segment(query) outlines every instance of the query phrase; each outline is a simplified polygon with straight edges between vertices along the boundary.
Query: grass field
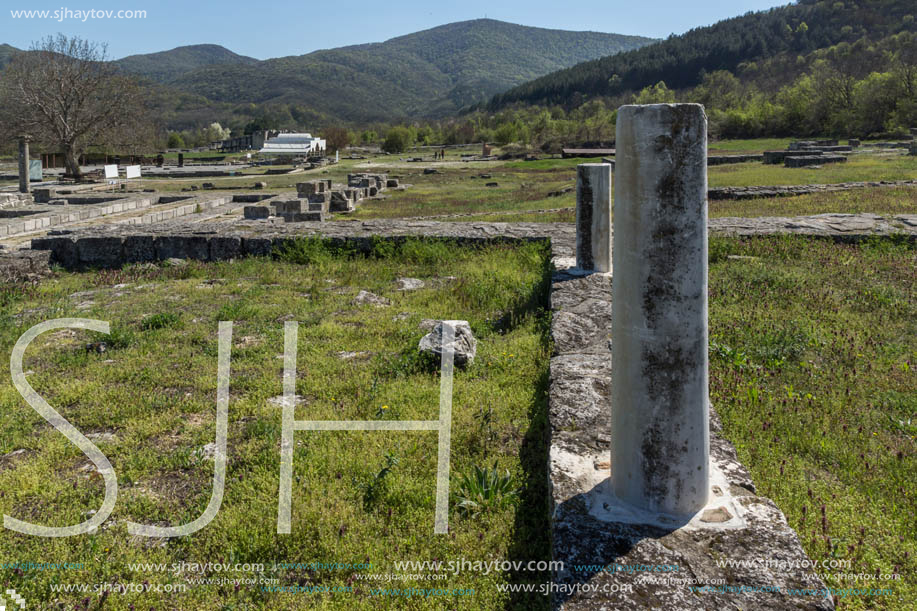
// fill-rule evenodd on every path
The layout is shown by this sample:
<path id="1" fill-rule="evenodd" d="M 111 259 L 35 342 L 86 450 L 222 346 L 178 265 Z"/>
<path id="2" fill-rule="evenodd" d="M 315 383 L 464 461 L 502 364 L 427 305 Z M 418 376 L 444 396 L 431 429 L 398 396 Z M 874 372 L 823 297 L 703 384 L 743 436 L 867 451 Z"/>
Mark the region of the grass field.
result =
<path id="1" fill-rule="evenodd" d="M 213 183 L 216 193 L 234 189 L 251 189 L 256 181 L 267 183 L 267 192 L 292 193 L 297 183 L 321 178 L 344 184 L 348 172 L 384 172 L 413 187 L 405 191 L 387 191 L 383 200 L 365 200 L 351 217 L 357 219 L 409 217 L 475 213 L 484 215 L 475 220 L 500 221 L 573 221 L 572 212 L 537 214 L 532 211 L 575 207 L 575 194 L 571 191 L 552 196 L 575 185 L 576 165 L 599 162 L 602 158 L 586 159 L 547 158 L 533 161 L 461 162 L 457 152 L 450 151 L 445 162 L 407 162 L 414 153 L 375 156 L 365 160 L 342 159 L 340 163 L 324 168 L 287 175 L 261 176 L 248 173 L 264 171 L 258 167 L 237 176 L 224 178 L 144 179 L 141 186 L 167 192 Z M 708 180 L 710 187 L 805 184 L 917 179 L 917 157 L 893 153 L 854 153 L 847 163 L 800 169 L 754 163 L 710 166 Z M 710 202 L 710 216 L 795 216 L 828 212 L 917 213 L 917 200 L 912 189 L 889 190 L 874 188 L 843 193 L 737 202 Z M 760 139 L 753 140 L 717 141 L 710 144 L 712 154 L 728 154 L 785 148 L 790 139 Z M 436 174 L 423 174 L 424 168 L 435 168 Z"/>
<path id="2" fill-rule="evenodd" d="M 70 315 L 111 321 L 111 335 L 64 330 L 42 335 L 27 352 L 24 367 L 35 390 L 85 434 L 90 434 L 115 467 L 120 489 L 114 513 L 96 534 L 47 539 L 2 531 L 0 555 L 5 562 L 81 562 L 78 571 L 3 571 L 3 580 L 37 608 L 81 608 L 85 594 L 54 594 L 52 585 L 187 584 L 187 592 L 89 596 L 90 608 L 270 609 L 461 608 L 546 608 L 546 597 L 517 601 L 495 589 L 500 583 L 547 580 L 545 572 L 480 574 L 467 570 L 444 581 L 366 582 L 357 575 L 397 573 L 394 560 L 546 560 L 549 556 L 544 397 L 549 352 L 545 298 L 548 259 L 545 244 L 468 249 L 413 240 L 398 249 L 380 244 L 369 258 L 334 254 L 318 241 L 303 241 L 280 261 L 254 258 L 231 263 L 136 267 L 97 273 L 63 273 L 34 287 L 4 287 L 0 342 L 7 353 L 22 331 L 43 320 Z M 429 420 L 438 418 L 439 375 L 437 362 L 417 356 L 421 319 L 468 319 L 479 343 L 475 363 L 455 374 L 453 403 L 450 534 L 433 535 L 437 437 L 435 432 L 296 432 L 291 535 L 276 535 L 281 409 L 269 401 L 282 393 L 283 320 L 299 320 L 297 393 L 304 401 L 296 409 L 297 420 Z M 38 524 L 58 526 L 81 522 L 102 502 L 102 480 L 84 455 L 26 405 L 4 373 L 0 377 L 0 455 L 25 450 L 0 460 L 0 509 L 6 514 Z M 227 474 L 223 504 L 212 523 L 192 535 L 163 541 L 129 536 L 124 521 L 163 525 L 187 523 L 200 515 L 210 498 L 214 465 L 201 450 L 214 440 L 217 346 L 217 322 L 233 320 Z M 477 467 L 496 470 L 505 492 L 476 496 L 474 485 L 461 483 Z M 474 589 L 474 596 L 372 596 L 372 588 Z M 264 563 L 266 568 L 225 573 L 181 567 L 180 563 Z M 368 569 L 272 568 L 273 563 L 371 563 Z M 279 587 L 352 589 L 345 592 L 264 592 L 258 579 L 276 579 Z M 390 299 L 389 308 L 353 303 L 360 288 Z M 189 579 L 255 578 L 257 585 L 192 585 Z M 404 276 L 423 279 L 425 288 L 408 292 L 395 290 L 395 279 Z M 164 563 L 163 572 L 132 568 L 131 563 Z M 459 511 L 463 500 L 478 500 L 477 511 Z"/>
<path id="3" fill-rule="evenodd" d="M 714 166 L 709 168 L 709 187 L 772 185 L 827 184 L 846 182 L 912 180 L 917 178 L 917 157 L 899 154 L 862 154 L 856 153 L 851 155 L 846 163 L 826 164 L 817 169 L 807 168 L 787 168 L 781 165 L 766 165 L 762 163 L 748 163 Z"/>
<path id="4" fill-rule="evenodd" d="M 809 194 L 795 197 L 767 198 L 734 201 L 730 200 L 711 200 L 707 206 L 710 217 L 794 216 L 828 213 L 870 213 L 891 215 L 900 214 L 917 214 L 917 186 L 898 188 L 868 188 L 842 192 Z"/>
<path id="5" fill-rule="evenodd" d="M 388 192 L 385 201 L 364 201 L 353 216 L 357 218 L 388 218 L 486 212 L 490 214 L 473 220 L 514 221 L 573 221 L 573 213 L 532 214 L 533 210 L 575 207 L 575 194 L 571 191 L 556 197 L 548 197 L 552 193 L 575 186 L 575 169 L 577 164 L 602 161 L 598 159 L 547 159 L 531 162 L 507 162 L 481 171 L 468 168 L 442 168 L 440 173 L 426 176 L 416 172 L 404 178 L 415 187 L 405 192 Z M 853 155 L 847 164 L 827 165 L 819 169 L 793 169 L 756 163 L 713 166 L 708 170 L 710 187 L 765 185 L 781 185 L 917 179 L 917 156 Z M 829 212 L 870 212 L 884 214 L 917 213 L 917 190 L 873 188 L 840 193 L 832 193 L 790 198 L 778 198 L 731 202 L 710 202 L 710 216 L 796 216 Z M 489 175 L 490 179 L 472 179 L 481 173 Z M 495 181 L 498 187 L 486 187 Z"/>
<path id="6" fill-rule="evenodd" d="M 47 401 L 99 444 L 117 471 L 120 490 L 116 511 L 97 534 L 44 540 L 3 530 L 0 542 L 4 562 L 77 562 L 81 568 L 68 571 L 3 571 L 5 582 L 32 601 L 79 606 L 85 594 L 51 592 L 51 586 L 109 584 L 187 585 L 187 592 L 114 595 L 90 600 L 101 609 L 122 609 L 139 602 L 159 608 L 404 608 L 546 608 L 546 598 L 517 599 L 496 590 L 501 583 L 544 582 L 546 573 L 460 573 L 433 586 L 475 590 L 474 597 L 374 597 L 375 588 L 431 587 L 423 581 L 372 584 L 356 575 L 396 573 L 395 560 L 541 560 L 549 558 L 544 398 L 549 350 L 545 304 L 547 254 L 543 244 L 470 250 L 414 240 L 397 249 L 380 243 L 368 259 L 333 252 L 317 241 L 303 241 L 278 261 L 250 259 L 227 263 L 150 266 L 95 273 L 64 273 L 35 286 L 3 286 L 0 342 L 6 351 L 26 328 L 53 317 L 76 316 L 112 321 L 111 336 L 61 331 L 42 336 L 25 356 L 28 380 Z M 778 502 L 812 560 L 849 560 L 845 573 L 901 576 L 866 586 L 891 589 L 893 595 L 845 597 L 840 609 L 902 609 L 917 596 L 917 481 L 917 280 L 914 245 L 883 238 L 854 246 L 796 237 L 710 240 L 711 400 L 760 493 Z M 447 538 L 432 535 L 436 439 L 432 433 L 300 433 L 295 434 L 292 536 L 276 536 L 280 410 L 268 400 L 281 394 L 283 320 L 300 320 L 297 419 L 435 419 L 438 391 L 436 364 L 415 356 L 421 318 L 467 318 L 479 340 L 477 360 L 456 376 L 453 416 L 451 530 Z M 84 456 L 23 403 L 4 371 L 0 386 L 0 511 L 31 522 L 58 526 L 82 521 L 99 505 L 103 483 Z M 210 496 L 213 463 L 200 451 L 213 439 L 217 321 L 235 320 L 230 389 L 229 464 L 224 502 L 214 521 L 193 535 L 164 542 L 128 536 L 124 520 L 163 525 L 187 523 L 200 515 Z M 458 510 L 473 488 L 461 480 L 475 468 L 497 468 L 511 494 L 494 497 L 477 516 Z M 192 585 L 188 580 L 220 578 L 277 579 L 268 586 L 352 589 L 336 593 L 265 592 L 260 585 Z M 179 567 L 181 562 L 265 563 L 265 569 L 226 574 Z M 372 563 L 372 570 L 273 567 L 273 563 Z M 353 303 L 357 290 L 370 290 L 393 302 L 381 308 Z M 421 278 L 427 285 L 417 292 L 396 291 L 394 282 L 402 276 Z M 826 582 L 835 589 L 865 586 L 827 570 Z M 132 563 L 163 563 L 169 569 L 150 572 Z"/>
<path id="7" fill-rule="evenodd" d="M 786 515 L 812 560 L 850 560 L 849 568 L 828 570 L 827 585 L 836 588 L 892 588 L 892 596 L 853 596 L 841 600 L 840 609 L 910 609 L 917 598 L 917 302 L 916 246 L 885 239 L 854 246 L 801 238 L 768 237 L 741 241 L 717 238 L 711 240 L 710 297 L 711 401 L 723 421 L 725 436 L 736 444 L 740 460 L 748 467 L 760 493 L 773 499 Z M 899 580 L 858 581 L 835 577 L 836 573 L 900 575 Z"/>

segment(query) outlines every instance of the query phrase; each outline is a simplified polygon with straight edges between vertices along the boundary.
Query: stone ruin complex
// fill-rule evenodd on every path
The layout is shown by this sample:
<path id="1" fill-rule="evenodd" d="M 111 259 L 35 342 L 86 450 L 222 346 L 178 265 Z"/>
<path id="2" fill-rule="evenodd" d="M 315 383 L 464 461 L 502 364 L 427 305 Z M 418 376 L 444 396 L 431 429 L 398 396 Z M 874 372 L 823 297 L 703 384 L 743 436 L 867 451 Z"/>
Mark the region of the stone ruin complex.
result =
<path id="1" fill-rule="evenodd" d="M 212 261 L 272 254 L 276 248 L 299 236 L 320 235 L 369 249 L 373 240 L 415 235 L 468 243 L 542 240 L 550 244 L 553 267 L 550 296 L 552 349 L 548 401 L 552 555 L 566 567 L 552 574 L 552 583 L 574 588 L 553 594 L 554 609 L 690 609 L 735 608 L 735 593 L 715 586 L 744 587 L 743 609 L 834 609 L 832 598 L 823 594 L 790 594 L 789 589 L 825 590 L 779 507 L 757 494 L 753 481 L 724 437 L 707 393 L 707 231 L 735 235 L 790 233 L 853 241 L 896 232 L 917 241 L 917 215 L 824 215 L 795 219 L 707 219 L 706 117 L 700 105 L 623 106 L 618 113 L 616 164 L 586 164 L 578 167 L 576 225 L 561 223 L 442 223 L 414 220 L 322 223 L 330 213 L 352 211 L 360 201 L 404 186 L 383 174 L 350 174 L 346 186 L 321 179 L 297 184 L 297 198 L 260 192 L 230 196 L 133 196 L 48 192 L 48 205 L 9 200 L 0 224 L 0 274 L 11 279 L 42 275 L 52 262 L 70 269 L 119 267 L 128 262 L 152 262 L 176 258 Z M 678 565 L 679 571 L 662 582 L 638 571 L 574 570 L 573 565 L 612 566 Z M 722 561 L 780 560 L 780 567 L 722 566 Z M 712 586 L 701 594 L 689 586 Z"/>
<path id="2" fill-rule="evenodd" d="M 246 219 L 266 219 L 270 217 L 282 217 L 286 222 L 325 221 L 330 213 L 338 212 L 345 213 L 354 211 L 363 199 L 380 197 L 387 188 L 406 188 L 399 185 L 398 179 L 390 178 L 385 174 L 358 173 L 348 175 L 347 186 L 335 185 L 328 179 L 297 183 L 297 198 L 289 200 L 278 199 L 269 203 L 247 206 L 243 212 Z"/>

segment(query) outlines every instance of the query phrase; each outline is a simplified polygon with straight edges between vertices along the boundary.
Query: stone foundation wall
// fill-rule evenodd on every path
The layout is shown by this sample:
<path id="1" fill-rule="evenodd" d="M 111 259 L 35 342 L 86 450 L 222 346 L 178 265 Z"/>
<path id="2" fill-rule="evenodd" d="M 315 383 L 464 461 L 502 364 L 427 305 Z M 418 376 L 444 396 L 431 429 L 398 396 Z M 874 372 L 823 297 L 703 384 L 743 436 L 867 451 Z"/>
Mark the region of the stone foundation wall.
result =
<path id="1" fill-rule="evenodd" d="M 33 198 L 31 194 L 24 194 L 16 192 L 5 193 L 5 192 L 0 194 L 0 208 L 27 205 L 33 203 Z"/>
<path id="2" fill-rule="evenodd" d="M 853 182 L 830 184 L 756 186 L 742 187 L 732 187 L 712 188 L 708 190 L 708 200 L 739 200 L 778 197 L 788 197 L 816 193 L 846 191 L 867 188 L 886 187 L 893 188 L 913 186 L 917 186 L 917 180 L 908 180 L 904 181 Z"/>

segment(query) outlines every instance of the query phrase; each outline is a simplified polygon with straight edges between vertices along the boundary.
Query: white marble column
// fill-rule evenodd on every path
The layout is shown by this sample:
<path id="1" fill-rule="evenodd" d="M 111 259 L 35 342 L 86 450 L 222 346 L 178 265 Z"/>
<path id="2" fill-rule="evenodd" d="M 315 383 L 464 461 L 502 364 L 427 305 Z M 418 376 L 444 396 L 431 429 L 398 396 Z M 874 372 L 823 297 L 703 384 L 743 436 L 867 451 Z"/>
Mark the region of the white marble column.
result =
<path id="1" fill-rule="evenodd" d="M 694 104 L 621 106 L 617 116 L 614 220 L 612 324 L 611 481 L 616 497 L 649 511 L 684 516 L 696 513 L 707 503 L 709 488 L 707 252 L 707 121 L 702 105 Z"/>
<path id="2" fill-rule="evenodd" d="M 612 166 L 608 164 L 600 164 L 591 163 L 577 165 L 576 204 L 576 265 L 578 269 L 611 272 L 611 212 Z"/>

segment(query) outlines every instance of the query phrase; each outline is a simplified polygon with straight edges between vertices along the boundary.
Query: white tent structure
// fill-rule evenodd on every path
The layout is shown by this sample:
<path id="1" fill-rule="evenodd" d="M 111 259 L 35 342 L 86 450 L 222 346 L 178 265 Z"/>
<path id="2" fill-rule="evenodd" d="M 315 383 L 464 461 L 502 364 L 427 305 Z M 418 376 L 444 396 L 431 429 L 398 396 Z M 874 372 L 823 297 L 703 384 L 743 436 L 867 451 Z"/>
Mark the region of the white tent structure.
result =
<path id="1" fill-rule="evenodd" d="M 282 133 L 265 141 L 264 145 L 259 152 L 266 155 L 284 155 L 291 156 L 315 154 L 324 152 L 326 148 L 326 140 L 315 137 L 308 133 Z"/>

